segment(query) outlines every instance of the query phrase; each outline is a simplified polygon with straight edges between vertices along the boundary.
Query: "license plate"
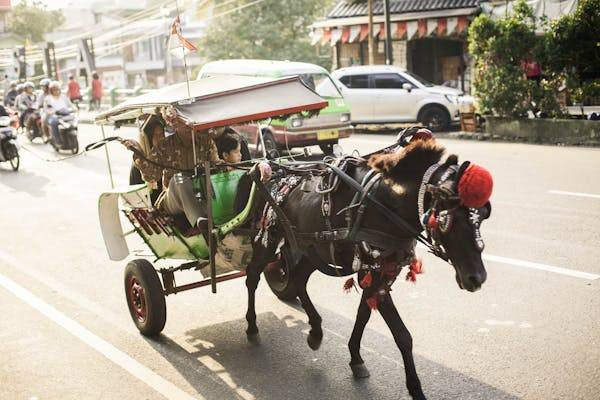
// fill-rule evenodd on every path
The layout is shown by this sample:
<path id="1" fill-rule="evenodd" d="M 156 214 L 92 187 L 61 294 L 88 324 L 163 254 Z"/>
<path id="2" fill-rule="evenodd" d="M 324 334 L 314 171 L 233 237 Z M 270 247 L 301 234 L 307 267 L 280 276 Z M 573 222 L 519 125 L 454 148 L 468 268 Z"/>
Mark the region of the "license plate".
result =
<path id="1" fill-rule="evenodd" d="M 317 134 L 317 139 L 320 141 L 335 139 L 339 138 L 339 131 L 337 130 L 328 130 L 326 131 L 318 131 Z"/>

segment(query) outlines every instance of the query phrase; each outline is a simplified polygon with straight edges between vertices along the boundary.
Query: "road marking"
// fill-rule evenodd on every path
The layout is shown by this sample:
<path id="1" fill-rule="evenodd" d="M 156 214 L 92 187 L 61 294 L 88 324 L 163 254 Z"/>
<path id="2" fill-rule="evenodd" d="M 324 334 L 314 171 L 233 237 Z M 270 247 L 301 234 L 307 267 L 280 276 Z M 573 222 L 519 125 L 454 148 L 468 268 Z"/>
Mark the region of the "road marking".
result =
<path id="1" fill-rule="evenodd" d="M 540 270 L 588 280 L 595 280 L 600 278 L 600 275 L 566 268 L 532 262 L 510 258 L 488 254 L 483 254 L 482 257 L 484 260 L 512 265 L 514 266 Z"/>
<path id="2" fill-rule="evenodd" d="M 63 328 L 68 332 L 104 356 L 118 366 L 119 366 L 168 399 L 179 400 L 205 399 L 201 395 L 191 396 L 172 383 L 162 377 L 137 361 L 108 342 L 97 336 L 77 322 L 62 313 L 23 287 L 1 274 L 0 275 L 0 285 L 29 305 Z"/>
<path id="3" fill-rule="evenodd" d="M 600 199 L 600 195 L 598 194 L 594 194 L 577 192 L 573 192 L 556 190 L 551 190 L 547 192 L 553 194 L 572 196 L 579 197 L 593 198 Z"/>
<path id="4" fill-rule="evenodd" d="M 527 261 L 484 253 L 482 255 L 482 259 L 488 261 L 497 262 L 514 266 L 540 270 L 587 280 L 595 280 L 600 278 L 600 275 L 572 269 Z M 417 247 L 424 250 L 427 250 L 425 246 L 419 243 Z"/>

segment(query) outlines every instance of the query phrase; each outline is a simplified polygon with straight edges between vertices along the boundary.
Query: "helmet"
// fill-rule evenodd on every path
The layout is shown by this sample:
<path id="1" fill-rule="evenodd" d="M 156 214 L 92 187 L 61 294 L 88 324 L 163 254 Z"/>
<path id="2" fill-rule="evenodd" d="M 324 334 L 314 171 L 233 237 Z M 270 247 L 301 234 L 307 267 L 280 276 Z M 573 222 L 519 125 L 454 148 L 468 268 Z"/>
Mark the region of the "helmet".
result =
<path id="1" fill-rule="evenodd" d="M 60 82 L 58 81 L 52 81 L 49 85 L 49 89 L 53 89 L 56 88 L 60 89 L 61 87 Z"/>
<path id="2" fill-rule="evenodd" d="M 25 89 L 29 88 L 33 89 L 34 87 L 34 86 L 33 82 L 29 81 L 28 81 L 23 84 L 24 88 Z"/>
<path id="3" fill-rule="evenodd" d="M 50 85 L 51 81 L 51 80 L 47 78 L 44 78 L 40 80 L 39 85 L 42 87 L 48 87 Z"/>
<path id="4" fill-rule="evenodd" d="M 22 83 L 18 83 L 16 87 L 17 92 L 18 91 L 22 91 L 24 89 L 24 85 Z"/>

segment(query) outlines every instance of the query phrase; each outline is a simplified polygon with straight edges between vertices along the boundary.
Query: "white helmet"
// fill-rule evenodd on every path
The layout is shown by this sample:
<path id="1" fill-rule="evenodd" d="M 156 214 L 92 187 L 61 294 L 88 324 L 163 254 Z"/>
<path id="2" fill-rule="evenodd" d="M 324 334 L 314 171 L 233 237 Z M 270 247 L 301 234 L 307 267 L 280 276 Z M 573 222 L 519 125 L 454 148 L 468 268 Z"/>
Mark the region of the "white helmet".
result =
<path id="1" fill-rule="evenodd" d="M 61 86 L 59 81 L 52 81 L 49 85 L 49 89 L 51 90 L 55 88 L 61 89 Z"/>
<path id="2" fill-rule="evenodd" d="M 24 87 L 25 89 L 29 88 L 33 89 L 34 87 L 34 86 L 33 82 L 29 81 L 28 81 L 24 83 Z"/>

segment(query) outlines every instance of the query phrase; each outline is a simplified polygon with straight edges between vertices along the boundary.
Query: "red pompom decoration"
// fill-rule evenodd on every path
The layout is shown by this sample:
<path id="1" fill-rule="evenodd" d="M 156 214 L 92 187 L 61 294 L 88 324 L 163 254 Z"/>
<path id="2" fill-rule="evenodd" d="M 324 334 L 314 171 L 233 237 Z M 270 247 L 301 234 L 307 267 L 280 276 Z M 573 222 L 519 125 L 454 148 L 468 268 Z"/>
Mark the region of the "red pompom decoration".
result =
<path id="1" fill-rule="evenodd" d="M 488 201 L 492 193 L 493 185 L 493 180 L 489 171 L 482 167 L 474 164 L 470 164 L 462 175 L 458 184 L 458 193 L 461 200 L 464 205 L 471 208 L 479 208 L 485 205 Z"/>

